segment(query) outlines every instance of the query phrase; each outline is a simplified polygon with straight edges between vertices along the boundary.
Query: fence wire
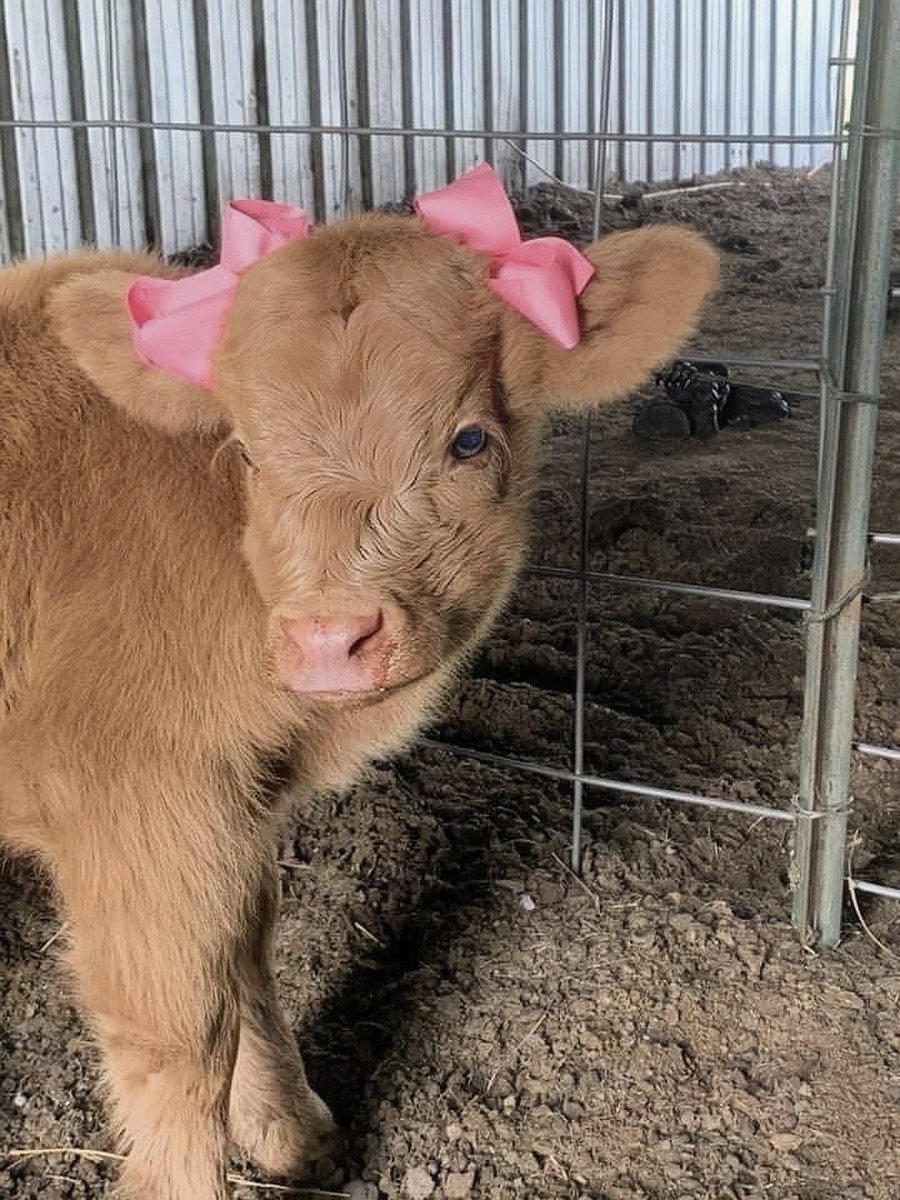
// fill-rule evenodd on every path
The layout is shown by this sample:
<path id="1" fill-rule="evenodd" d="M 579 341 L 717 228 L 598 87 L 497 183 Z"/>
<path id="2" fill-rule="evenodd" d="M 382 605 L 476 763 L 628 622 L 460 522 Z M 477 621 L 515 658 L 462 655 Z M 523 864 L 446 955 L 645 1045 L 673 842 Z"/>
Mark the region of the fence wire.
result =
<path id="1" fill-rule="evenodd" d="M 808 599 L 590 571 L 590 423 L 585 421 L 580 457 L 578 567 L 530 567 L 532 573 L 576 584 L 577 629 L 572 770 L 427 740 L 425 745 L 573 785 L 572 866 L 580 866 L 585 787 L 791 823 L 796 842 L 795 924 L 803 937 L 831 946 L 839 937 L 846 868 L 851 753 L 900 760 L 900 749 L 852 741 L 853 701 L 867 545 L 900 545 L 900 532 L 866 533 L 887 287 L 884 245 L 896 194 L 900 101 L 893 58 L 900 43 L 900 0 L 791 0 L 783 5 L 752 0 L 657 0 L 652 6 L 625 0 L 337 0 L 129 0 L 45 0 L 41 7 L 0 0 L 0 259 L 92 242 L 180 250 L 215 238 L 220 204 L 240 193 L 297 201 L 326 221 L 356 205 L 369 208 L 445 182 L 478 158 L 495 162 L 513 188 L 555 178 L 592 195 L 594 232 L 599 230 L 608 181 L 677 179 L 753 163 L 760 152 L 775 166 L 832 164 L 833 194 L 823 318 L 823 360 L 774 360 L 715 353 L 725 364 L 815 374 L 821 385 L 822 418 L 812 591 Z M 586 772 L 584 727 L 589 595 L 596 585 L 640 589 L 794 611 L 805 624 L 807 655 L 800 794 L 775 807 L 606 777 Z M 900 890 L 871 880 L 851 880 L 854 891 L 897 900 Z"/>

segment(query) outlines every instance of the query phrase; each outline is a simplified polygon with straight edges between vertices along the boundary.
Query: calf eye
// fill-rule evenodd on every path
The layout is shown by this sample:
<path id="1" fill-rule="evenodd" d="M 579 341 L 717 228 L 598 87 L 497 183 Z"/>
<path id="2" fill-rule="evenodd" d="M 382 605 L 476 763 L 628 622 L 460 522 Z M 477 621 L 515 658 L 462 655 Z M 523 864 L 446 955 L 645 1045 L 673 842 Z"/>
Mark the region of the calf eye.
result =
<path id="1" fill-rule="evenodd" d="M 488 436 L 485 430 L 479 427 L 468 427 L 458 432 L 451 444 L 450 451 L 455 459 L 468 459 L 476 456 L 484 450 L 488 441 Z"/>

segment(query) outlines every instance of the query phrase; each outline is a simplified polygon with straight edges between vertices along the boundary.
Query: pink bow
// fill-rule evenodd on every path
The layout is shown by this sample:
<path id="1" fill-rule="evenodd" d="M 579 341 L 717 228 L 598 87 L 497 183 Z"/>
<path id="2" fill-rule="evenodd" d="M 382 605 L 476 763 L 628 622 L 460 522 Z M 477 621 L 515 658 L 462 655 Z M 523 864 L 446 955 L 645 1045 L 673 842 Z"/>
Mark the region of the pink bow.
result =
<path id="1" fill-rule="evenodd" d="M 577 299 L 595 273 L 594 265 L 570 243 L 558 237 L 543 237 L 523 242 L 510 201 L 496 173 L 487 163 L 477 166 L 445 188 L 418 196 L 414 207 L 432 232 L 456 237 L 471 248 L 491 256 L 489 288 L 564 349 L 572 349 L 580 339 Z"/>
<path id="2" fill-rule="evenodd" d="M 175 281 L 140 275 L 130 286 L 126 300 L 133 328 L 133 344 L 140 361 L 192 384 L 211 389 L 211 359 L 236 292 L 239 274 L 264 256 L 293 241 L 307 237 L 312 225 L 303 208 L 273 202 L 243 200 L 230 203 L 223 214 L 219 265 Z"/>

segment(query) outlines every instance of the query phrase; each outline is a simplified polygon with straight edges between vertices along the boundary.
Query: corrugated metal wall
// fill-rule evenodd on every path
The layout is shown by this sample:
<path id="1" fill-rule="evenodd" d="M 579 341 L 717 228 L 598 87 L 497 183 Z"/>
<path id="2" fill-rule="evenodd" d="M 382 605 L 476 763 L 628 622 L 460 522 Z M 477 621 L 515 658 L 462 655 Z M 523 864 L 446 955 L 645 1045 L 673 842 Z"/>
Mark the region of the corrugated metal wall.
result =
<path id="1" fill-rule="evenodd" d="M 607 110 L 611 132 L 646 136 L 606 144 L 609 177 L 627 181 L 673 179 L 766 161 L 783 166 L 812 167 L 831 157 L 828 143 L 770 142 L 770 137 L 827 138 L 831 127 L 830 55 L 839 29 L 839 0 L 0 0 L 0 258 L 74 246 L 83 240 L 134 246 L 150 241 L 171 252 L 213 237 L 221 203 L 235 196 L 259 195 L 302 203 L 324 220 L 352 206 L 382 204 L 442 183 L 484 157 L 497 163 L 512 186 L 555 175 L 574 187 L 591 188 L 596 177 L 597 141 L 534 137 L 534 133 L 596 133 Z M 432 136 L 371 132 L 346 138 L 333 130 L 348 126 L 371 130 L 426 129 Z M 530 133 L 524 137 L 439 136 L 441 131 Z M 731 136 L 731 142 L 690 143 L 689 134 Z"/>

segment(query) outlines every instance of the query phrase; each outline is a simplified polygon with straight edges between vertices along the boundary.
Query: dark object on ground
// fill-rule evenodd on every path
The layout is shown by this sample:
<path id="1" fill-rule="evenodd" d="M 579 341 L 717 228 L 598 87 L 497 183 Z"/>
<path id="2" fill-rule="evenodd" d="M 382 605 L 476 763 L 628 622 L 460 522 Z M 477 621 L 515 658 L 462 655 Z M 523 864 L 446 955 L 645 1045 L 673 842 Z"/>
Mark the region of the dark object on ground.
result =
<path id="1" fill-rule="evenodd" d="M 725 426 L 752 428 L 777 422 L 789 415 L 790 409 L 782 393 L 774 389 L 730 382 L 728 367 L 719 362 L 681 359 L 656 376 L 656 384 L 665 390 L 665 397 L 649 402 L 637 411 L 632 425 L 635 435 L 650 440 L 669 440 L 691 436 L 707 438 Z"/>

